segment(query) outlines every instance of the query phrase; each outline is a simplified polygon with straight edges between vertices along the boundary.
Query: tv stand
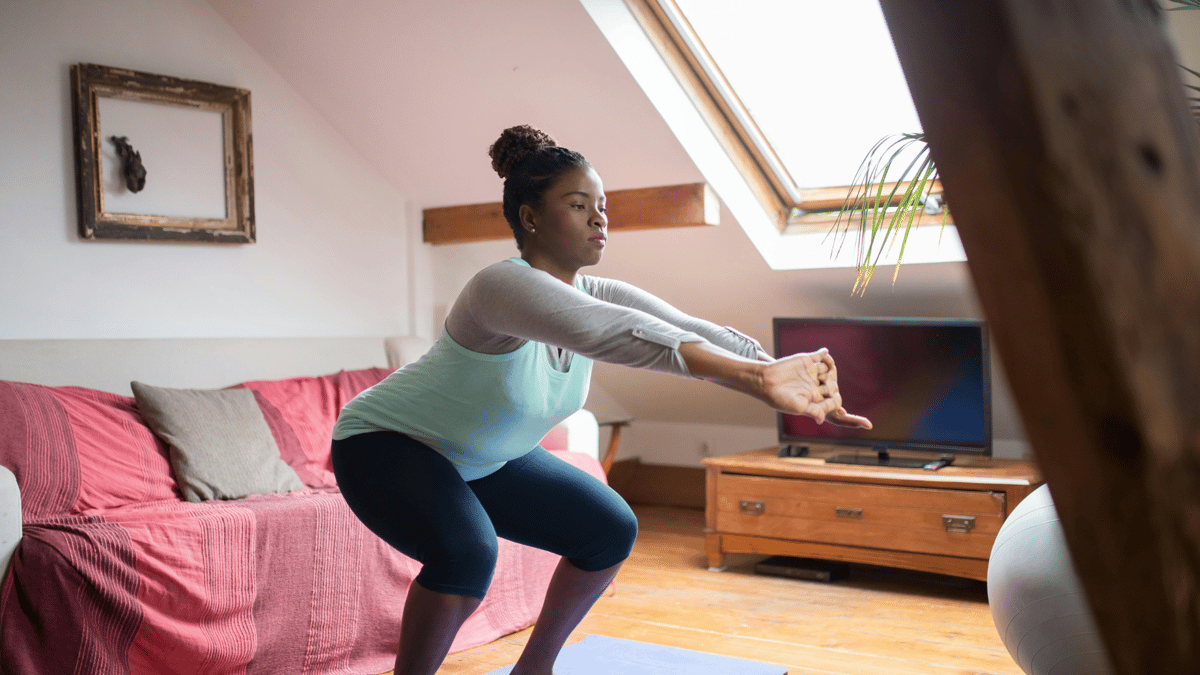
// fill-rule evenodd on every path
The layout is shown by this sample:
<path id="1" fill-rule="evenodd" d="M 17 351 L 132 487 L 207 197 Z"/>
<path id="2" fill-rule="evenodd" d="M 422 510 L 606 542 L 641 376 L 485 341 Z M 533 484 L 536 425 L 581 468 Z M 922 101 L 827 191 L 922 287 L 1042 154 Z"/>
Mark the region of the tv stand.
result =
<path id="1" fill-rule="evenodd" d="M 938 471 L 891 466 L 838 464 L 827 461 L 844 447 L 811 446 L 808 457 L 780 457 L 778 445 L 750 452 L 703 460 L 707 471 L 706 544 L 709 569 L 722 570 L 726 553 L 747 553 L 882 565 L 986 580 L 988 557 L 999 527 L 1015 506 L 1043 482 L 1035 466 L 1023 460 L 959 456 L 953 465 Z M 897 449 L 890 460 L 902 459 L 911 453 Z"/>
<path id="2" fill-rule="evenodd" d="M 954 456 L 950 454 L 943 454 L 938 459 L 908 456 L 900 457 L 891 455 L 886 447 L 881 445 L 877 445 L 872 448 L 876 455 L 854 453 L 834 455 L 825 458 L 825 463 L 906 468 L 919 468 L 927 470 L 936 470 L 954 463 Z"/>

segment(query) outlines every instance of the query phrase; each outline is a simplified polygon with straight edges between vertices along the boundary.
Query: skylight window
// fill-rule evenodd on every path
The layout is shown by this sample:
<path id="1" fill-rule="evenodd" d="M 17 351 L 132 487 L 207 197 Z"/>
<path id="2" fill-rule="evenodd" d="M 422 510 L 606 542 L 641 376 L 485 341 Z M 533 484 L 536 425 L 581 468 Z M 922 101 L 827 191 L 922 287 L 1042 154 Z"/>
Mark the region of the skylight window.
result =
<path id="1" fill-rule="evenodd" d="M 875 0 L 580 0 L 667 124 L 772 269 L 859 266 L 861 246 L 830 233 L 868 152 L 883 138 L 922 132 L 882 11 Z M 955 229 L 937 210 L 942 186 L 934 181 L 926 191 L 939 199 L 918 199 L 933 215 L 919 215 L 901 246 L 888 241 L 874 261 L 887 266 L 902 257 L 905 262 L 965 261 Z M 900 205 L 906 185 L 893 192 L 891 183 L 925 144 L 915 142 L 886 175 L 883 196 L 893 195 L 890 206 Z M 860 223 L 856 216 L 847 236 L 853 240 Z"/>
<path id="2" fill-rule="evenodd" d="M 836 3 L 798 0 L 629 0 L 630 6 L 660 52 L 767 209 L 783 232 L 829 227 L 833 220 L 829 214 L 840 209 L 869 151 L 881 138 L 902 133 L 920 133 L 920 124 L 877 0 L 840 0 Z M 898 169 L 906 165 L 922 145 L 912 145 L 893 165 Z"/>
<path id="3" fill-rule="evenodd" d="M 851 185 L 862 159 L 877 141 L 891 134 L 922 131 L 878 0 L 737 0 L 669 0 L 661 3 L 669 12 L 674 3 L 724 78 L 750 117 L 745 122 L 757 125 L 796 187 L 803 189 Z"/>

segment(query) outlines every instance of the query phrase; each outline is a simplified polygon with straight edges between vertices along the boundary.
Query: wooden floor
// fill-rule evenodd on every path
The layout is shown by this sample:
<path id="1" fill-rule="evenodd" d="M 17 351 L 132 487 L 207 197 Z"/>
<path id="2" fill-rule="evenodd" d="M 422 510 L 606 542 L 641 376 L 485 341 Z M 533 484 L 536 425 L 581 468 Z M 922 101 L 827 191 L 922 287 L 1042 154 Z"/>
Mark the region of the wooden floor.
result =
<path id="1" fill-rule="evenodd" d="M 854 565 L 848 577 L 832 584 L 753 574 L 753 564 L 763 557 L 728 555 L 730 565 L 725 572 L 708 572 L 703 554 L 703 513 L 698 510 L 634 506 L 641 524 L 637 544 L 609 593 L 598 602 L 569 641 L 574 642 L 591 633 L 786 665 L 791 675 L 958 675 L 976 673 L 1022 675 L 994 630 L 983 582 Z M 528 629 L 480 647 L 450 655 L 438 673 L 481 675 L 515 661 L 528 636 Z"/>

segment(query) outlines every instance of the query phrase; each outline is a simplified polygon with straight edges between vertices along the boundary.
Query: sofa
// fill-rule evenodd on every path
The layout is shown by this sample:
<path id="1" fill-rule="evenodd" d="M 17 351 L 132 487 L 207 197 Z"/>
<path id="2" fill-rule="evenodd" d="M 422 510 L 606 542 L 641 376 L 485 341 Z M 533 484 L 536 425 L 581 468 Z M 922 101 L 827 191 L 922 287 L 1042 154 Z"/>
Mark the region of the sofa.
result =
<path id="1" fill-rule="evenodd" d="M 0 567 L 7 542 L 11 554 L 0 590 L 0 672 L 26 675 L 130 673 L 382 673 L 392 668 L 405 594 L 420 565 L 387 546 L 358 522 L 339 494 L 329 463 L 329 441 L 338 410 L 354 395 L 385 377 L 392 368 L 364 367 L 330 373 L 245 381 L 213 390 L 189 389 L 206 397 L 211 391 L 252 402 L 285 474 L 300 481 L 287 490 L 200 500 L 180 484 L 177 440 L 146 415 L 147 399 L 81 386 L 0 380 L 0 468 L 0 520 L 19 504 L 20 533 L 0 533 Z M 495 578 L 485 600 L 460 631 L 451 651 L 474 647 L 533 624 L 558 557 L 502 540 Z M 559 457 L 604 479 L 596 454 L 596 419 L 583 412 L 548 435 L 543 444 Z M 243 453 L 241 438 L 229 443 L 228 453 Z M 582 443 L 588 452 L 572 451 Z"/>

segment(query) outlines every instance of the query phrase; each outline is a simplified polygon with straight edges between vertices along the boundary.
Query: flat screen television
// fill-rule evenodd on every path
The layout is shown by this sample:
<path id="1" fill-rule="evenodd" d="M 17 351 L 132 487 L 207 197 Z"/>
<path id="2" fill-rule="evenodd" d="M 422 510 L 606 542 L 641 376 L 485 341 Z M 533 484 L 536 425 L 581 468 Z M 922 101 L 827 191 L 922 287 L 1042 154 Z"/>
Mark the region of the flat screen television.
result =
<path id="1" fill-rule="evenodd" d="M 992 455 L 990 364 L 986 323 L 980 320 L 916 318 L 774 318 L 775 354 L 777 358 L 827 347 L 835 360 L 843 403 L 848 412 L 868 417 L 874 425 L 870 431 L 817 422 L 810 417 L 778 413 L 779 442 L 786 449 L 819 444 L 867 449 L 827 457 L 826 462 L 935 468 L 952 462 L 955 455 Z M 937 453 L 940 457 L 922 456 L 895 457 L 888 453 L 892 449 Z"/>

